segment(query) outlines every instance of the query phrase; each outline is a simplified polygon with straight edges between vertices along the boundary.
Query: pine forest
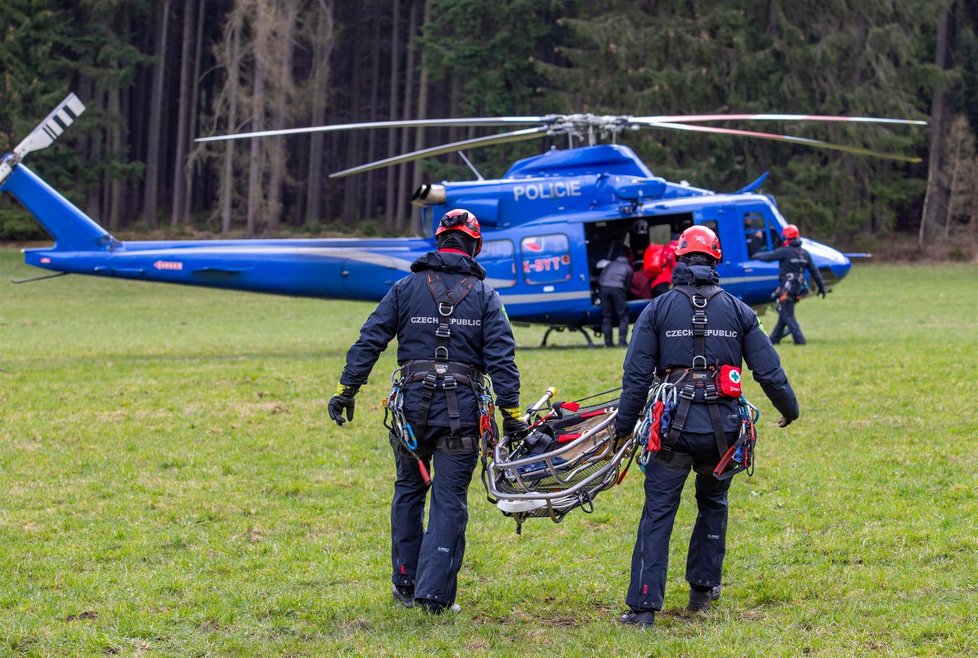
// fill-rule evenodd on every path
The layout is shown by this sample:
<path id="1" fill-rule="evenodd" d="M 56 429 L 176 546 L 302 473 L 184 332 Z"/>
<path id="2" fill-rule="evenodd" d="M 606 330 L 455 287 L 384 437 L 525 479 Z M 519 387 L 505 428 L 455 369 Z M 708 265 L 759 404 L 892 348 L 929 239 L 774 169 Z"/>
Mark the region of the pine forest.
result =
<path id="1" fill-rule="evenodd" d="M 9 150 L 71 90 L 89 109 L 53 148 L 32 156 L 31 166 L 106 227 L 124 234 L 320 235 L 329 233 L 412 234 L 420 230 L 409 196 L 420 183 L 473 178 L 468 166 L 454 154 L 331 180 L 331 172 L 413 150 L 492 133 L 495 129 L 462 127 L 362 130 L 207 143 L 194 142 L 201 136 L 334 124 L 408 119 L 577 113 L 649 115 L 737 112 L 863 115 L 927 120 L 929 127 L 794 123 L 736 126 L 920 156 L 924 162 L 911 164 L 733 136 L 641 131 L 623 137 L 658 176 L 718 191 L 734 191 L 769 170 L 763 191 L 775 195 L 785 216 L 807 234 L 844 245 L 872 245 L 898 233 L 925 242 L 978 241 L 978 0 L 729 0 L 89 0 L 4 0 L 0 6 L 0 142 Z M 550 139 L 482 148 L 466 154 L 483 175 L 501 176 L 513 161 L 565 143 Z M 45 239 L 41 228 L 9 198 L 0 203 L 0 241 Z"/>

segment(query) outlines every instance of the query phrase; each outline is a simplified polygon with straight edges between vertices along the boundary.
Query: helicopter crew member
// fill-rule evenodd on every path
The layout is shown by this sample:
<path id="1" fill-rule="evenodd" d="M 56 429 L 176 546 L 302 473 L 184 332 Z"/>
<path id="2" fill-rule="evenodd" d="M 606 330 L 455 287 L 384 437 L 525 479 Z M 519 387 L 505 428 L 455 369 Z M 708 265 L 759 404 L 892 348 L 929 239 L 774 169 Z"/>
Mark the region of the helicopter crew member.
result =
<path id="1" fill-rule="evenodd" d="M 774 250 L 755 253 L 752 258 L 763 261 L 779 261 L 779 287 L 774 294 L 777 299 L 779 318 L 770 336 L 772 343 L 778 344 L 786 334 L 790 333 L 796 345 L 804 345 L 806 340 L 794 313 L 796 303 L 809 294 L 809 286 L 805 274 L 806 270 L 817 287 L 817 294 L 824 299 L 826 295 L 826 286 L 808 251 L 803 248 L 798 228 L 793 224 L 789 224 L 782 231 L 783 245 Z"/>
<path id="2" fill-rule="evenodd" d="M 499 296 L 484 280 L 487 272 L 474 259 L 483 245 L 478 218 L 463 209 L 446 212 L 436 231 L 437 250 L 421 256 L 411 266 L 412 273 L 396 283 L 363 325 L 359 340 L 350 348 L 336 393 L 329 401 L 329 416 L 339 425 L 354 418 L 355 396 L 391 339 L 398 338 L 397 359 L 403 373 L 403 412 L 418 444 L 413 456 L 392 432 L 397 474 L 391 512 L 394 600 L 408 607 L 417 605 L 434 614 L 456 609 L 457 574 L 463 559 L 467 513 L 467 492 L 478 457 L 480 409 L 475 386 L 481 386 L 484 372 L 491 376 L 497 396 L 496 404 L 504 413 L 503 431 L 510 435 L 527 429 L 519 410 L 519 374 L 515 361 L 515 340 Z M 430 488 L 431 496 L 427 530 L 423 529 L 424 506 Z M 425 479 L 433 461 L 434 472 L 429 485 Z"/>
<path id="3" fill-rule="evenodd" d="M 621 253 L 603 269 L 599 278 L 600 296 L 602 307 L 602 329 L 605 347 L 613 347 L 612 326 L 617 323 L 619 330 L 619 346 L 627 348 L 628 342 L 627 337 L 629 320 L 627 300 L 633 272 L 631 260 L 627 254 Z"/>
<path id="4" fill-rule="evenodd" d="M 702 611 L 719 598 L 727 521 L 727 494 L 731 478 L 717 479 L 713 473 L 729 446 L 737 440 L 740 421 L 737 398 L 718 396 L 717 373 L 738 369 L 744 360 L 769 399 L 782 416 L 777 425 L 784 427 L 799 417 L 798 403 L 777 355 L 752 309 L 720 288 L 715 266 L 722 256 L 718 238 L 710 228 L 694 225 L 680 235 L 672 290 L 650 302 L 639 318 L 623 366 L 623 387 L 616 420 L 616 434 L 619 440 L 632 434 L 655 376 L 679 385 L 679 402 L 672 416 L 672 428 L 662 439 L 662 447 L 645 467 L 645 500 L 632 558 L 631 578 L 626 601 L 631 610 L 620 618 L 621 623 L 648 627 L 654 623 L 654 614 L 663 607 L 670 536 L 684 485 L 690 470 L 694 470 L 698 513 L 687 552 L 686 578 L 690 585 L 688 610 Z"/>

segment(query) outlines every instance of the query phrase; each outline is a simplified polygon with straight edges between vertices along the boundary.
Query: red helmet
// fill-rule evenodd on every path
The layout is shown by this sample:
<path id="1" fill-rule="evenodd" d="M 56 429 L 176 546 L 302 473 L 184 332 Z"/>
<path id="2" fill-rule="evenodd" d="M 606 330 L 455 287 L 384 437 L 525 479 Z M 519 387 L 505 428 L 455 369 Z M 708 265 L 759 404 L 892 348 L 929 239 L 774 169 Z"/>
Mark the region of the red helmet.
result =
<path id="1" fill-rule="evenodd" d="M 800 237 L 800 233 L 798 227 L 793 224 L 789 224 L 782 230 L 782 239 L 787 240 L 792 240 L 796 239 Z"/>
<path id="2" fill-rule="evenodd" d="M 722 253 L 719 241 L 714 231 L 704 226 L 693 226 L 684 230 L 679 239 L 679 245 L 675 253 L 679 256 L 687 255 L 693 253 L 702 253 L 712 257 L 718 261 L 721 260 Z"/>
<path id="3" fill-rule="evenodd" d="M 454 209 L 447 212 L 441 219 L 435 233 L 436 237 L 448 231 L 459 231 L 476 240 L 477 242 L 474 256 L 480 253 L 482 245 L 482 239 L 479 221 L 475 215 L 463 209 Z"/>

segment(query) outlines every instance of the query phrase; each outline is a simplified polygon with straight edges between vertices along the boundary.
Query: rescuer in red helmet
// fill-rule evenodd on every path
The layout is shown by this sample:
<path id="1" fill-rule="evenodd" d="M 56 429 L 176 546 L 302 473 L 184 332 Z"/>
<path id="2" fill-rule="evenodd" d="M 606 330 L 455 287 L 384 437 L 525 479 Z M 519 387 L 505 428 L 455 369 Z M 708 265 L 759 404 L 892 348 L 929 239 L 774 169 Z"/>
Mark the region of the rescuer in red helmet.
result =
<path id="1" fill-rule="evenodd" d="M 482 239 L 478 219 L 467 210 L 457 209 L 444 214 L 436 230 L 436 250 L 423 255 L 411 265 L 411 274 L 396 283 L 363 325 L 359 339 L 350 349 L 335 393 L 328 404 L 329 415 L 339 426 L 353 419 L 356 392 L 365 384 L 375 362 L 396 336 L 399 376 L 385 403 L 397 473 L 391 511 L 393 600 L 408 607 L 417 605 L 434 614 L 456 609 L 457 575 L 463 560 L 467 519 L 467 493 L 478 456 L 482 432 L 495 430 L 485 377 L 488 373 L 496 394 L 495 404 L 503 413 L 503 432 L 513 435 L 528 429 L 519 408 L 519 374 L 515 362 L 515 340 L 499 296 L 485 281 L 486 270 L 473 259 L 481 251 Z M 424 525 L 424 510 L 429 491 L 431 495 L 427 529 Z"/>
<path id="2" fill-rule="evenodd" d="M 809 294 L 809 285 L 806 275 L 806 270 L 817 287 L 817 294 L 824 299 L 826 295 L 826 289 L 823 279 L 814 264 L 808 251 L 803 248 L 798 227 L 789 223 L 782 231 L 783 245 L 771 251 L 756 252 L 751 258 L 763 261 L 779 261 L 779 286 L 774 294 L 779 314 L 779 318 L 770 336 L 772 343 L 778 344 L 786 334 L 790 333 L 796 345 L 803 345 L 807 342 L 794 314 L 796 303 Z"/>
<path id="3" fill-rule="evenodd" d="M 646 404 L 652 384 L 673 386 L 672 406 L 660 411 L 662 433 L 656 437 L 660 443 L 649 449 L 645 472 L 645 500 L 632 557 L 631 578 L 625 601 L 631 610 L 619 619 L 620 623 L 643 627 L 654 625 L 655 612 L 663 609 L 671 533 L 687 476 L 694 470 L 698 514 L 690 540 L 686 564 L 690 611 L 704 611 L 720 596 L 728 510 L 727 493 L 736 469 L 728 456 L 741 437 L 740 372 L 745 361 L 759 385 L 782 416 L 778 423 L 782 428 L 799 417 L 798 403 L 777 355 L 751 307 L 721 289 L 715 268 L 723 253 L 716 234 L 705 226 L 692 226 L 679 237 L 672 289 L 651 301 L 636 322 L 623 367 L 622 390 L 615 422 L 616 439 L 630 437 Z M 748 468 L 742 455 L 740 468 Z"/>

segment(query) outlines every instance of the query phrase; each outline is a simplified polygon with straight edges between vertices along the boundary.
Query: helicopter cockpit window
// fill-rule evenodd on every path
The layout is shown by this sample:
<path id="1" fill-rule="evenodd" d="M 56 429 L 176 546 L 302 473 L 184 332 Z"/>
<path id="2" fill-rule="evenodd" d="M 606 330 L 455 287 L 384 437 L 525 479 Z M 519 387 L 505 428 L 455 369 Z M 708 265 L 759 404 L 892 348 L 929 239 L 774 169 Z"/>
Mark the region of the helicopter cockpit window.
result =
<path id="1" fill-rule="evenodd" d="M 516 285 L 516 279 L 515 250 L 513 242 L 509 240 L 490 240 L 484 242 L 482 249 L 478 257 L 478 261 L 485 269 L 487 273 L 487 278 L 492 280 L 493 287 L 497 289 L 512 287 Z"/>
<path id="2" fill-rule="evenodd" d="M 571 279 L 571 261 L 568 236 L 561 234 L 526 237 L 521 242 L 521 254 L 524 277 L 527 284 L 535 285 L 561 283 Z"/>

